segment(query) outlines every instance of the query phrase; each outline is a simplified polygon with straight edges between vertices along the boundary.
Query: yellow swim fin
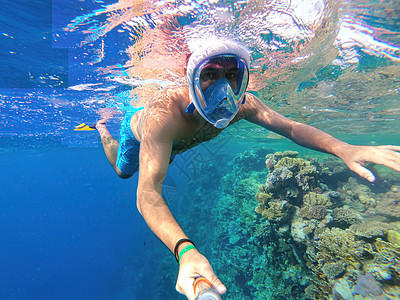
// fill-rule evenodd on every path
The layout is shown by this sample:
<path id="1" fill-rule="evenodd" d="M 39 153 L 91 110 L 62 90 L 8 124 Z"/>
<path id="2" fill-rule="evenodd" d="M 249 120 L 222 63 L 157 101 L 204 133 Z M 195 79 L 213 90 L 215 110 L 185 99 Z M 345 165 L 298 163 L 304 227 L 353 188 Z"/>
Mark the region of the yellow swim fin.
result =
<path id="1" fill-rule="evenodd" d="M 90 126 L 84 123 L 83 123 L 79 125 L 74 128 L 74 131 L 92 131 L 96 129 L 95 126 L 96 125 Z"/>

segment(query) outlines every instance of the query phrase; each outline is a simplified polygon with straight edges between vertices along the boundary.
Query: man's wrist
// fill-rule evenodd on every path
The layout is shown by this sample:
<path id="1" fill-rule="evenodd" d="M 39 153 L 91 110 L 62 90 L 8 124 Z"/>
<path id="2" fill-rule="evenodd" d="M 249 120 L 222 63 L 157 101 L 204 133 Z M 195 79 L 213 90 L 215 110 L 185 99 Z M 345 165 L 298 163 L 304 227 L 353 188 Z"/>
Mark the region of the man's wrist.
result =
<path id="1" fill-rule="evenodd" d="M 348 152 L 352 150 L 350 150 L 352 146 L 352 145 L 349 144 L 341 141 L 340 145 L 334 147 L 331 154 L 332 154 L 337 157 L 343 160 Z"/>
<path id="2" fill-rule="evenodd" d="M 192 244 L 187 245 L 186 247 L 182 248 L 183 249 L 179 252 L 178 263 L 179 264 L 180 264 L 182 256 L 186 254 L 185 253 L 191 250 L 196 250 L 196 247 Z"/>
<path id="3" fill-rule="evenodd" d="M 184 239 L 180 239 L 175 245 L 174 250 L 174 255 L 178 263 L 179 263 L 179 255 L 182 250 L 186 247 L 190 245 L 193 245 L 194 247 L 194 243 L 190 240 L 186 238 L 182 238 Z"/>

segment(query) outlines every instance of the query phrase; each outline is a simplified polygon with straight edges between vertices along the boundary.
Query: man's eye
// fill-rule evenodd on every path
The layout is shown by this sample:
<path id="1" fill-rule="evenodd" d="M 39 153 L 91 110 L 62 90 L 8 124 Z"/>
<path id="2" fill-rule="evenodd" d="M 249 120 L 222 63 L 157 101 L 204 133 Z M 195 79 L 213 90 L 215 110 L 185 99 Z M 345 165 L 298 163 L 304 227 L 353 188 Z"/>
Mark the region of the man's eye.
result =
<path id="1" fill-rule="evenodd" d="M 205 70 L 201 73 L 200 77 L 202 81 L 206 81 L 215 80 L 217 79 L 217 72 L 213 71 L 215 70 Z"/>
<path id="2" fill-rule="evenodd" d="M 225 77 L 227 78 L 225 79 L 232 80 L 236 80 L 237 76 L 237 72 L 230 72 L 228 73 L 227 73 Z"/>

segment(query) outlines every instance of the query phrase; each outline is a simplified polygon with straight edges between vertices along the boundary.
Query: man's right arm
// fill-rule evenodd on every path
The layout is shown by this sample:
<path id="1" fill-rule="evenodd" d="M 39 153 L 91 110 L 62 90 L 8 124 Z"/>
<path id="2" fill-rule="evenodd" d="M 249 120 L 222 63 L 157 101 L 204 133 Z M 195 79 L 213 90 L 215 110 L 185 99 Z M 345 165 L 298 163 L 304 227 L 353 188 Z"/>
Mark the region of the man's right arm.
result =
<path id="1" fill-rule="evenodd" d="M 253 95 L 249 95 L 246 99 L 246 109 L 245 116 L 246 120 L 264 127 L 265 128 L 287 137 L 299 145 L 315 150 L 332 154 L 342 159 L 350 169 L 371 182 L 375 180 L 373 173 L 363 166 L 367 162 L 384 165 L 400 172 L 400 146 L 385 145 L 383 146 L 365 146 L 351 145 L 340 140 L 314 127 L 290 120 L 267 107 L 262 101 Z"/>
<path id="2" fill-rule="evenodd" d="M 167 172 L 172 149 L 174 130 L 173 125 L 160 121 L 160 118 L 150 116 L 143 124 L 140 155 L 139 179 L 137 197 L 137 206 L 139 211 L 150 228 L 169 249 L 173 254 L 176 243 L 181 239 L 187 237 L 175 219 L 168 207 L 161 194 L 163 182 Z M 201 276 L 206 277 L 222 294 L 226 289 L 215 275 L 207 259 L 195 249 L 191 249 L 184 254 L 181 259 L 178 280 L 176 286 L 177 291 L 184 294 L 191 300 L 195 297 L 192 286 L 195 278 Z M 182 243 L 178 249 L 178 253 L 186 246 L 190 243 Z"/>

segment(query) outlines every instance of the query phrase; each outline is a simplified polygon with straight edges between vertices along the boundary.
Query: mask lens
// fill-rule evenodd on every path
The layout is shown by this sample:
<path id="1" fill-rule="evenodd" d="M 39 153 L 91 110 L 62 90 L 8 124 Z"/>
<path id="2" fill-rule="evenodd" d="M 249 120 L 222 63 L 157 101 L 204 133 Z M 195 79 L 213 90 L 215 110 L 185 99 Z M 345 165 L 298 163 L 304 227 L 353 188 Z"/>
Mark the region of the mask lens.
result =
<path id="1" fill-rule="evenodd" d="M 226 78 L 229 82 L 232 89 L 236 92 L 238 92 L 238 83 L 240 80 L 238 76 L 243 73 L 239 68 L 242 67 L 238 60 L 237 56 L 228 55 L 224 55 L 211 58 L 202 63 L 199 68 L 200 74 L 200 82 L 201 88 L 203 92 L 214 82 L 222 78 Z"/>
<path id="2" fill-rule="evenodd" d="M 221 120 L 231 120 L 237 113 L 243 101 L 244 94 L 247 87 L 249 72 L 245 61 L 241 58 L 235 55 L 219 55 L 208 59 L 204 61 L 195 69 L 194 76 L 194 85 L 196 93 L 197 104 L 200 104 L 203 112 L 206 116 L 208 120 L 215 124 Z"/>

